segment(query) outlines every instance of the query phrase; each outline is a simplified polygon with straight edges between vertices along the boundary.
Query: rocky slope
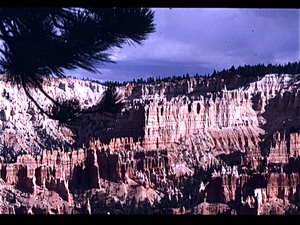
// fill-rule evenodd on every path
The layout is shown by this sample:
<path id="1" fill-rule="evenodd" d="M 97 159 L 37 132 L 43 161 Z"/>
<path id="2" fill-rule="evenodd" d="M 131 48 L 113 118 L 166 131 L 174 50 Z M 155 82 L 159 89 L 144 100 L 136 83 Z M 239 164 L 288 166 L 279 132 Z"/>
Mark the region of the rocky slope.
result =
<path id="1" fill-rule="evenodd" d="M 207 168 L 211 165 L 221 165 L 221 169 L 214 172 L 208 182 L 200 185 L 198 202 L 184 213 L 209 214 L 225 213 L 236 214 L 283 214 L 289 212 L 297 212 L 300 198 L 299 181 L 300 126 L 299 114 L 299 75 L 288 75 L 269 74 L 261 78 L 245 78 L 237 75 L 220 78 L 206 78 L 183 80 L 177 83 L 165 82 L 154 84 L 128 84 L 118 89 L 127 105 L 118 115 L 106 117 L 98 114 L 86 116 L 74 126 L 62 126 L 40 114 L 22 91 L 1 81 L 0 86 L 0 108 L 2 156 L 1 161 L 1 213 L 91 213 L 90 199 L 94 196 L 106 195 L 108 200 L 113 199 L 122 203 L 133 196 L 141 202 L 147 198 L 151 203 L 164 197 L 173 195 L 172 184 L 182 175 L 193 175 L 195 166 Z M 44 81 L 44 88 L 52 97 L 64 100 L 75 98 L 79 99 L 81 107 L 90 107 L 102 99 L 105 87 L 93 82 L 73 79 L 53 79 Z M 51 104 L 37 91 L 34 95 L 44 108 Z M 16 156 L 16 162 L 3 153 L 9 148 Z"/>

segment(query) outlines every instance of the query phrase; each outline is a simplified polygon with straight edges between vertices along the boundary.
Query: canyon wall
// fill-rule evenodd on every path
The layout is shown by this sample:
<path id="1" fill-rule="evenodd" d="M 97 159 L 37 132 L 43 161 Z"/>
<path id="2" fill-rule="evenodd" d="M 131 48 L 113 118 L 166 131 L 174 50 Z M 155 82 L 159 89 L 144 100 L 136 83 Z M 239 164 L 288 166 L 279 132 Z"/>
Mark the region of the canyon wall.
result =
<path id="1" fill-rule="evenodd" d="M 288 162 L 289 155 L 298 156 L 296 136 L 299 132 L 299 82 L 297 76 L 272 74 L 259 78 L 246 79 L 238 76 L 219 78 L 193 78 L 175 83 L 171 82 L 163 82 L 156 84 L 130 84 L 119 88 L 119 92 L 123 96 L 127 106 L 121 113 L 113 117 L 106 117 L 102 115 L 90 115 L 82 119 L 77 128 L 69 127 L 59 127 L 57 123 L 40 114 L 34 105 L 22 94 L 22 90 L 17 90 L 7 84 L 2 84 L 2 90 L 10 94 L 8 100 L 6 97 L 0 98 L 0 108 L 3 112 L 2 120 L 3 140 L 18 151 L 23 150 L 28 153 L 41 151 L 40 143 L 46 142 L 46 139 L 51 139 L 55 142 L 69 143 L 71 145 L 75 143 L 88 145 L 93 138 L 107 144 L 117 138 L 132 138 L 135 144 L 146 150 L 172 148 L 178 144 L 187 144 L 197 152 L 211 151 L 214 156 L 222 154 L 229 154 L 235 151 L 241 151 L 252 157 L 258 157 L 267 154 L 270 162 Z M 54 80 L 44 81 L 44 89 L 55 98 L 65 100 L 74 97 L 78 98 L 83 108 L 91 106 L 101 99 L 105 88 L 92 82 L 69 79 L 62 79 L 57 82 Z M 43 102 L 43 106 L 50 104 L 41 93 L 37 92 L 38 101 Z M 279 139 L 273 136 L 277 132 L 284 141 L 279 144 Z"/>
<path id="2" fill-rule="evenodd" d="M 44 150 L 42 156 L 34 157 L 28 154 L 17 156 L 17 163 L 6 163 L 2 161 L 0 165 L 0 169 L 1 179 L 9 185 L 15 185 L 21 190 L 28 193 L 34 193 L 36 185 L 42 188 L 46 188 L 57 192 L 64 200 L 69 201 L 70 197 L 69 188 L 81 189 L 100 188 L 100 178 L 106 179 L 115 182 L 126 182 L 129 178 L 145 186 L 151 184 L 152 186 L 156 184 L 167 177 L 175 176 L 174 167 L 169 158 L 167 150 L 155 150 L 149 151 L 134 149 L 111 152 L 110 147 L 116 144 L 115 142 L 108 145 L 102 144 L 98 141 L 94 141 L 88 149 L 86 148 L 70 152 L 64 152 L 60 150 Z M 80 185 L 86 185 L 81 187 Z"/>
<path id="3" fill-rule="evenodd" d="M 6 185 L 10 185 L 25 193 L 36 194 L 43 188 L 56 193 L 63 201 L 73 204 L 73 190 L 101 189 L 101 179 L 117 183 L 133 182 L 146 188 L 155 188 L 174 180 L 182 174 L 193 174 L 192 167 L 197 166 L 207 167 L 212 164 L 222 165 L 223 169 L 213 174 L 209 182 L 202 188 L 205 204 L 243 205 L 241 213 L 268 214 L 272 207 L 289 203 L 296 205 L 299 200 L 299 190 L 300 118 L 300 100 L 298 75 L 287 75 L 270 74 L 260 78 L 245 78 L 237 76 L 221 78 L 193 78 L 175 82 L 163 82 L 155 84 L 128 84 L 118 89 L 127 106 L 118 115 L 87 115 L 75 126 L 62 126 L 40 114 L 36 108 L 21 91 L 2 82 L 0 86 L 0 91 L 7 93 L 0 98 L 1 148 L 16 152 L 16 162 L 7 160 L 2 153 L 0 168 L 1 178 Z M 81 105 L 86 108 L 96 104 L 102 97 L 106 87 L 87 81 L 62 79 L 44 81 L 44 88 L 49 94 L 61 99 L 79 98 Z M 50 104 L 37 92 L 37 98 L 46 108 Z M 62 147 L 53 149 L 54 144 L 47 144 L 48 140 L 52 143 L 66 143 Z"/>
<path id="4" fill-rule="evenodd" d="M 300 190 L 299 173 L 292 173 L 288 174 L 281 172 L 282 173 L 246 174 L 240 174 L 236 172 L 227 171 L 224 173 L 213 176 L 209 183 L 203 191 L 205 196 L 204 202 L 212 204 L 222 204 L 231 205 L 231 208 L 236 208 L 239 214 L 269 215 L 271 210 L 275 214 L 284 214 L 289 210 L 290 204 L 294 205 L 298 205 L 300 198 Z"/>

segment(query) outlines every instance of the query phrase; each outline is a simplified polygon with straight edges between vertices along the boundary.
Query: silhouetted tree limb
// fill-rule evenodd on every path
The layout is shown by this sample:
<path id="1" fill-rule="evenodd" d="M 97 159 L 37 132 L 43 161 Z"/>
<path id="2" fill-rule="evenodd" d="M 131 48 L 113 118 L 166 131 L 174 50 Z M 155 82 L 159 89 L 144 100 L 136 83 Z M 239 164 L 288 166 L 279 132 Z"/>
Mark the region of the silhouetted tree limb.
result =
<path id="1" fill-rule="evenodd" d="M 25 93 L 41 112 L 54 119 L 70 110 L 69 117 L 77 116 L 82 113 L 113 111 L 120 108 L 121 104 L 117 104 L 116 96 L 112 95 L 104 98 L 103 102 L 96 107 L 98 109 L 92 111 L 76 108 L 71 104 L 63 104 L 49 95 L 42 87 L 43 78 L 56 77 L 62 78 L 65 77 L 64 70 L 72 70 L 78 68 L 82 68 L 91 72 L 99 72 L 96 67 L 100 63 L 113 62 L 105 51 L 114 47 L 120 47 L 124 44 L 141 44 L 147 38 L 149 34 L 155 31 L 155 27 L 153 23 L 154 17 L 154 12 L 146 8 L 62 8 L 0 8 L 0 38 L 3 42 L 0 52 L 0 66 L 1 72 L 5 73 L 7 77 L 6 81 L 15 84 L 24 89 Z M 36 88 L 42 92 L 59 110 L 48 111 L 42 108 L 29 92 L 29 88 Z M 108 90 L 106 94 L 111 94 L 113 90 Z M 109 110 L 102 108 L 109 106 Z M 108 104 L 108 100 L 113 101 Z"/>

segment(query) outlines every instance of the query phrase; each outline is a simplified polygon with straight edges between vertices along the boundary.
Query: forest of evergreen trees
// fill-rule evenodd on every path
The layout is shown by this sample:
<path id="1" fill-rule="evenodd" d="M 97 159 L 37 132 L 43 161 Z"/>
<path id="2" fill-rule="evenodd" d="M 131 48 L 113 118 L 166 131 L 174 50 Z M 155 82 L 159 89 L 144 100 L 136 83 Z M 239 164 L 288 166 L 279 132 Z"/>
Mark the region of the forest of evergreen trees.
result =
<path id="1" fill-rule="evenodd" d="M 212 76 L 213 77 L 222 77 L 228 74 L 235 74 L 246 77 L 250 77 L 263 76 L 267 74 L 273 73 L 284 74 L 300 74 L 300 61 L 298 62 L 290 63 L 290 62 L 284 65 L 278 64 L 274 65 L 270 64 L 266 65 L 262 64 L 252 65 L 254 66 L 248 65 L 240 66 L 236 69 L 233 65 L 230 69 L 219 71 L 214 70 Z"/>
<path id="2" fill-rule="evenodd" d="M 263 76 L 267 74 L 273 73 L 284 74 L 300 74 L 300 61 L 298 62 L 288 63 L 284 65 L 278 64 L 273 65 L 271 63 L 267 65 L 263 64 L 252 65 L 248 65 L 238 66 L 236 69 L 233 65 L 230 69 L 225 69 L 218 71 L 214 70 L 212 74 L 199 75 L 197 72 L 194 76 L 190 76 L 188 73 L 183 75 L 175 76 L 176 75 L 161 78 L 160 76 L 155 78 L 153 77 L 149 77 L 146 79 L 140 78 L 129 81 L 120 82 L 118 81 L 106 81 L 102 82 L 98 80 L 95 80 L 87 78 L 83 78 L 83 80 L 89 80 L 103 85 L 112 87 L 115 86 L 123 86 L 128 83 L 145 84 L 153 84 L 162 82 L 178 82 L 185 79 L 189 80 L 192 77 L 198 79 L 201 77 L 223 77 L 226 75 L 239 75 L 243 77 L 252 77 Z"/>

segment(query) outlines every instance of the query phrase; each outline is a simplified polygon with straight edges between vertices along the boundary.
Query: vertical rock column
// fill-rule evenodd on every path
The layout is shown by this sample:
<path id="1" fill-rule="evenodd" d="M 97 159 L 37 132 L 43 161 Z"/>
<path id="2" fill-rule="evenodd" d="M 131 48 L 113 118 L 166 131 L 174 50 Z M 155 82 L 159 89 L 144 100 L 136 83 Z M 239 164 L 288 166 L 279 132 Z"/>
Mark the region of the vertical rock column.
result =
<path id="1" fill-rule="evenodd" d="M 18 180 L 17 187 L 21 190 L 25 192 L 32 193 L 34 193 L 36 184 L 35 170 L 37 166 L 37 164 L 34 158 L 30 155 L 23 155 L 23 156 L 17 158 L 17 164 L 20 164 L 17 176 L 18 176 Z"/>
<path id="2" fill-rule="evenodd" d="M 89 180 L 90 184 L 90 188 L 100 188 L 100 180 L 99 167 L 97 162 L 97 158 L 96 151 L 94 150 L 87 150 L 87 157 L 85 163 L 85 170 L 86 180 Z"/>

